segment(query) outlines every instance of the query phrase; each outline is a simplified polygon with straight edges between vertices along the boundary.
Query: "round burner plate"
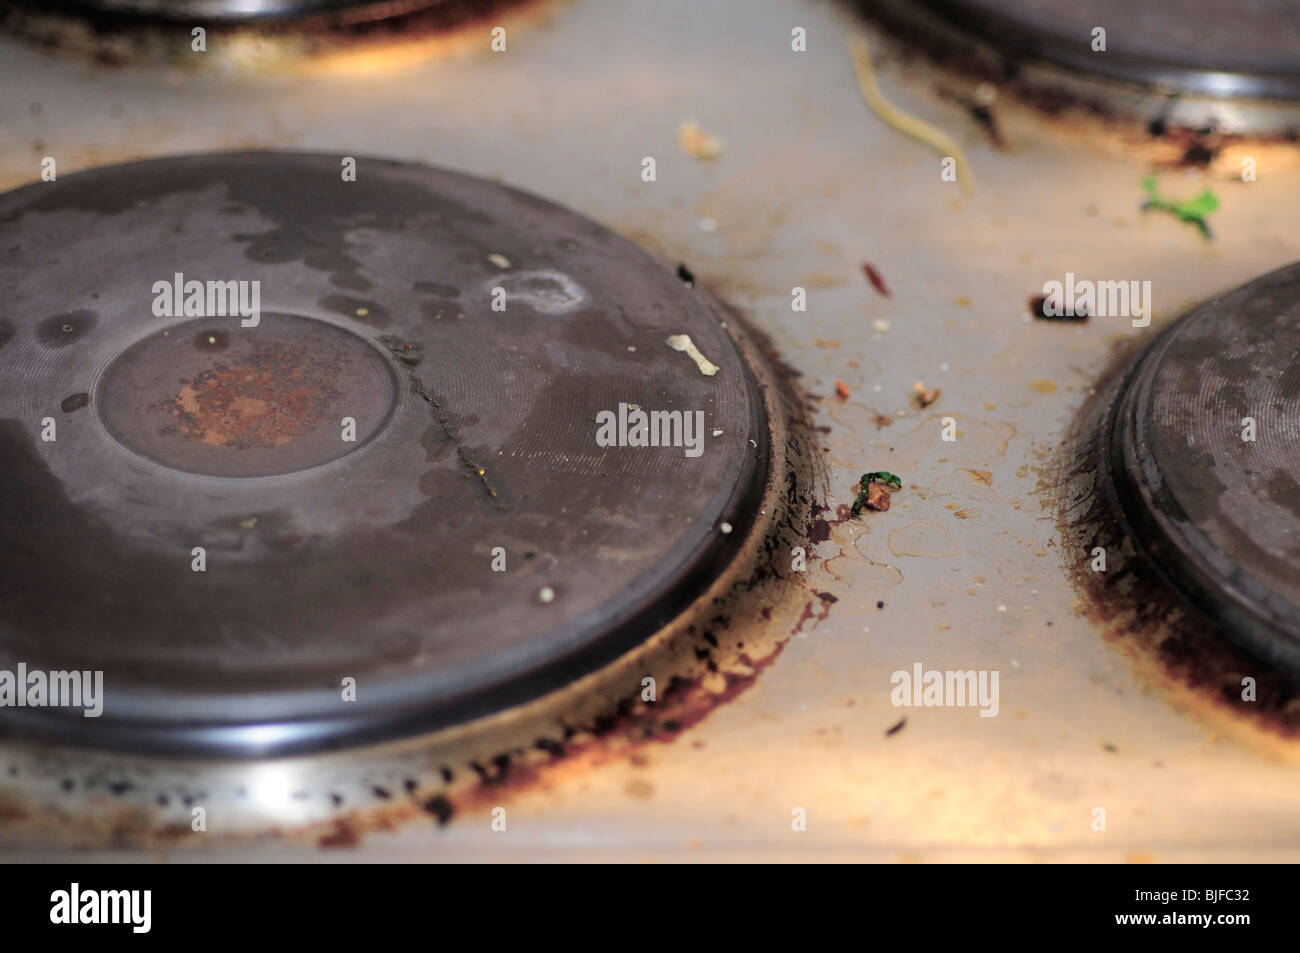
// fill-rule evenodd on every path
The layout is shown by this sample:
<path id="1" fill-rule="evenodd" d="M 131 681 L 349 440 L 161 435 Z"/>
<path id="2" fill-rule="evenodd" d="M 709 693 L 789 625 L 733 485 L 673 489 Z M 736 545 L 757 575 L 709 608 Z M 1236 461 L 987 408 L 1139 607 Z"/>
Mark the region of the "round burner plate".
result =
<path id="1" fill-rule="evenodd" d="M 1162 0 L 1158 3 L 1135 3 L 1130 0 L 1094 0 L 1086 5 L 1063 0 L 925 0 L 925 4 L 952 22 L 1007 49 L 1076 70 L 1167 89 L 1215 95 L 1289 99 L 1300 98 L 1300 8 L 1291 0 L 1251 0 L 1236 6 L 1202 0 Z M 1105 28 L 1105 50 L 1093 50 L 1095 28 Z"/>
<path id="2" fill-rule="evenodd" d="M 531 195 L 448 171 L 360 158 L 355 181 L 345 181 L 339 156 L 244 153 L 163 159 L 104 168 L 16 190 L 0 198 L 0 669 L 103 671 L 103 716 L 50 707 L 0 707 L 0 729 L 96 746 L 244 754 L 360 742 L 445 726 L 536 697 L 595 669 L 648 637 L 689 605 L 733 558 L 755 516 L 770 467 L 764 401 L 741 352 L 707 297 L 611 231 Z M 637 409 L 655 421 L 660 446 L 638 446 Z M 666 343 L 686 334 L 717 373 Z"/>
<path id="3" fill-rule="evenodd" d="M 1109 466 L 1124 517 L 1134 541 L 1186 597 L 1233 636 L 1265 658 L 1300 676 L 1300 266 L 1299 262 L 1254 281 L 1194 310 L 1163 333 L 1128 373 L 1113 411 Z"/>

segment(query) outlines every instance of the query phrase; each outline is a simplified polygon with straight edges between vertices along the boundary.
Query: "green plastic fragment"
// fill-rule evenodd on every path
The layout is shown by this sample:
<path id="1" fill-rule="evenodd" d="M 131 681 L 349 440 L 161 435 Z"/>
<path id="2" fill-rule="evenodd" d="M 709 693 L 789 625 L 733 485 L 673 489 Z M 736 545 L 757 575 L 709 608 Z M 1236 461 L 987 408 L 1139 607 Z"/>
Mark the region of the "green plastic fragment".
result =
<path id="1" fill-rule="evenodd" d="M 1206 238 L 1212 237 L 1206 217 L 1220 206 L 1217 196 L 1208 188 L 1199 195 L 1189 200 L 1174 200 L 1162 199 L 1158 194 L 1155 176 L 1149 175 L 1142 179 L 1141 184 L 1148 197 L 1141 209 L 1162 211 L 1173 215 L 1182 221 L 1194 223 Z"/>

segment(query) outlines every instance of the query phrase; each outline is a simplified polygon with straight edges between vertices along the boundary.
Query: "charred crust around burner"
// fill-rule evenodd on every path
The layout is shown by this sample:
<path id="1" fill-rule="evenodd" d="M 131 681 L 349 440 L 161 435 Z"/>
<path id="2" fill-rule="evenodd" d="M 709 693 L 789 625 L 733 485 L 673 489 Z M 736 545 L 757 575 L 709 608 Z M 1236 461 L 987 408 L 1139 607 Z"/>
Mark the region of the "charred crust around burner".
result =
<path id="1" fill-rule="evenodd" d="M 202 22 L 210 40 L 252 38 L 278 45 L 285 54 L 316 55 L 383 44 L 435 39 L 455 34 L 497 16 L 544 7 L 547 0 L 365 0 L 342 6 L 311 0 L 284 3 L 280 16 L 249 15 L 236 7 L 225 17 L 208 5 L 198 10 L 184 3 L 156 5 L 152 11 L 119 4 L 109 11 L 89 0 L 19 0 L 0 11 L 0 28 L 45 51 L 85 57 L 101 67 L 113 68 L 136 64 L 143 58 L 180 62 L 188 58 L 191 27 Z"/>
<path id="2" fill-rule="evenodd" d="M 1180 151 L 1156 164 L 1177 167 L 1206 167 L 1229 142 L 1245 138 L 1291 143 L 1300 138 L 1300 112 L 1294 107 L 1295 96 L 1250 99 L 1239 95 L 1229 106 L 1208 94 L 1168 92 L 1170 80 L 1158 73 L 1142 79 L 1140 63 L 1128 79 L 1117 79 L 1065 66 L 1015 49 L 1012 43 L 994 43 L 954 17 L 956 5 L 902 0 L 855 0 L 857 15 L 883 28 L 903 43 L 895 52 L 902 59 L 913 59 L 915 50 L 948 75 L 991 83 L 1004 93 L 1047 118 L 1088 117 L 1155 142 L 1168 142 Z M 998 150 L 1007 147 L 993 116 L 981 116 L 978 103 L 940 82 L 937 93 L 963 106 Z M 1259 81 L 1276 84 L 1277 78 L 1265 72 Z M 1294 91 L 1295 75 L 1285 80 Z M 1209 72 L 1211 84 L 1218 74 Z"/>
<path id="3" fill-rule="evenodd" d="M 1300 684 L 1237 645 L 1190 606 L 1165 580 L 1159 568 L 1133 547 L 1114 493 L 1100 463 L 1109 434 L 1108 420 L 1124 377 L 1140 354 L 1144 341 L 1129 341 L 1117 346 L 1092 395 L 1071 422 L 1057 452 L 1052 479 L 1039 492 L 1057 505 L 1057 523 L 1067 557 L 1067 573 L 1079 596 L 1077 612 L 1099 629 L 1103 640 L 1130 658 L 1139 676 L 1162 686 L 1170 697 L 1212 718 L 1234 717 L 1265 735 L 1300 739 Z M 1106 572 L 1093 572 L 1090 566 L 1095 547 L 1105 551 Z M 1255 679 L 1256 699 L 1249 702 L 1242 700 L 1243 679 Z"/>
<path id="4" fill-rule="evenodd" d="M 635 771 L 709 715 L 747 691 L 777 659 L 790 636 L 825 619 L 837 600 L 808 586 L 803 574 L 790 571 L 790 547 L 808 544 L 807 515 L 824 511 L 817 498 L 826 492 L 825 466 L 811 419 L 813 404 L 797 385 L 798 372 L 782 363 L 771 342 L 737 312 L 721 309 L 732 332 L 742 338 L 757 370 L 781 463 L 773 470 L 761 508 L 764 515 L 735 565 L 691 608 L 643 646 L 581 682 L 443 740 L 440 736 L 400 743 L 392 755 L 346 754 L 349 775 L 363 775 L 356 786 L 333 776 L 327 786 L 303 782 L 304 805 L 327 812 L 327 818 L 300 827 L 280 826 L 270 833 L 279 838 L 344 849 L 360 846 L 369 832 L 432 821 L 438 829 L 568 776 L 619 760 Z M 12 818 L 5 837 L 88 846 L 102 843 L 107 829 L 116 845 L 208 846 L 214 834 L 194 835 L 183 818 L 212 792 L 160 777 L 156 763 L 145 760 L 137 773 L 113 779 L 131 785 L 106 806 L 77 812 L 77 824 L 68 825 L 67 801 L 26 802 L 0 791 L 0 815 Z M 646 672 L 656 673 L 659 689 L 655 702 L 643 701 L 641 679 Z M 361 766 L 389 763 L 406 764 L 393 775 Z M 97 783 L 64 793 L 65 798 L 93 796 Z M 216 835 L 228 843 L 266 833 Z M 399 786 L 407 797 L 391 795 Z"/>

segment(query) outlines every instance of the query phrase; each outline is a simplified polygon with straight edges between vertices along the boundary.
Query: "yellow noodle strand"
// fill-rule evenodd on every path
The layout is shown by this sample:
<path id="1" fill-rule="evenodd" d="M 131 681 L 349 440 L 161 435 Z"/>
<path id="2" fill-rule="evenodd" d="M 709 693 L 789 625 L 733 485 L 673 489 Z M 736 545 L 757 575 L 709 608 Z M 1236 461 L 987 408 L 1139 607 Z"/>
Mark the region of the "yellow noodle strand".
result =
<path id="1" fill-rule="evenodd" d="M 942 155 L 956 160 L 958 181 L 967 195 L 973 191 L 973 180 L 964 154 L 955 141 L 940 129 L 897 108 L 884 97 L 876 82 L 874 69 L 866 41 L 860 37 L 853 37 L 850 41 L 857 80 L 862 96 L 875 113 L 888 125 L 909 136 L 928 145 Z"/>

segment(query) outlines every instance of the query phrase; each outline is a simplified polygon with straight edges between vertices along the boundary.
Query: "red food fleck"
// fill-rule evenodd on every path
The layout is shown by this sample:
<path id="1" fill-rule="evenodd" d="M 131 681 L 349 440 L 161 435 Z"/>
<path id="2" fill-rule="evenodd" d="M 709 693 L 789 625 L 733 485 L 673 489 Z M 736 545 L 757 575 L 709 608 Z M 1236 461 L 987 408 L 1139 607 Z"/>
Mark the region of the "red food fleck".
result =
<path id="1" fill-rule="evenodd" d="M 868 262 L 863 262 L 861 267 L 864 273 L 877 292 L 886 297 L 890 297 L 890 292 L 882 276 L 873 265 Z"/>

